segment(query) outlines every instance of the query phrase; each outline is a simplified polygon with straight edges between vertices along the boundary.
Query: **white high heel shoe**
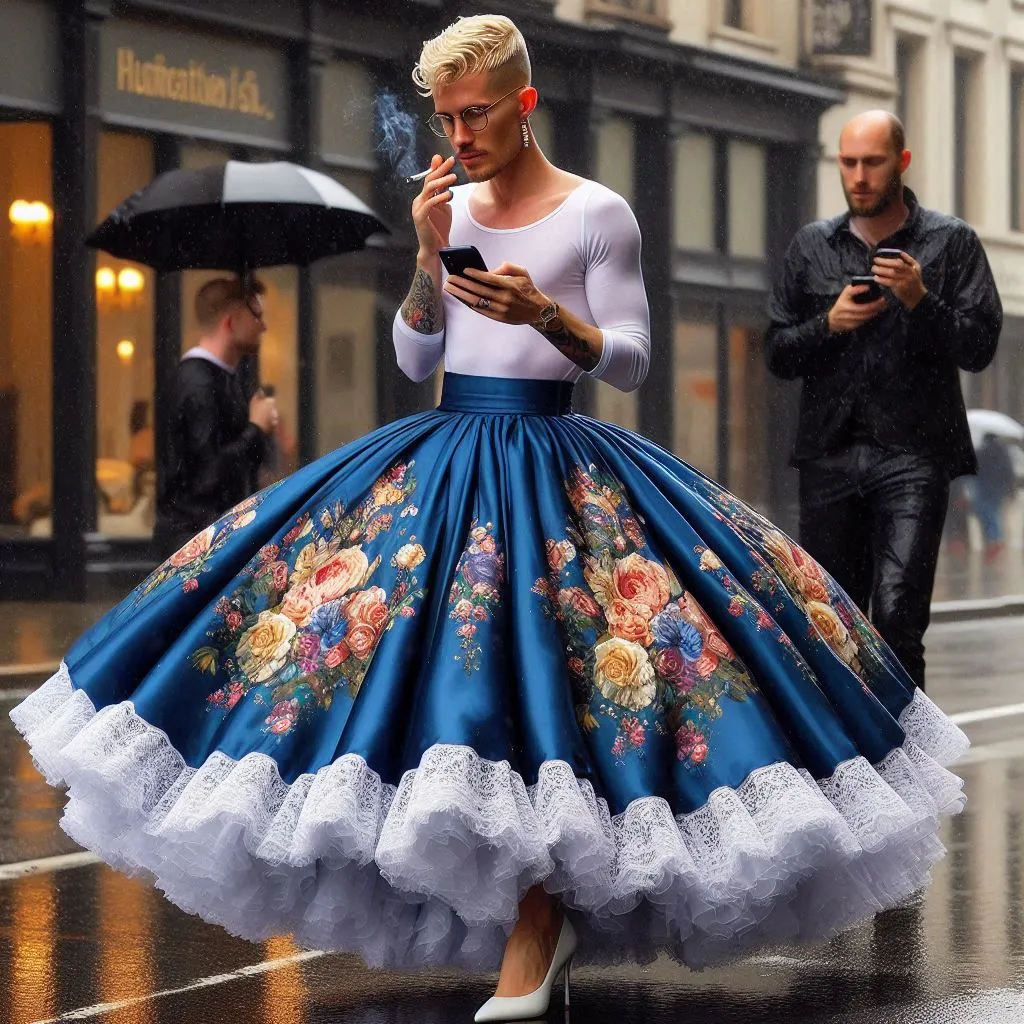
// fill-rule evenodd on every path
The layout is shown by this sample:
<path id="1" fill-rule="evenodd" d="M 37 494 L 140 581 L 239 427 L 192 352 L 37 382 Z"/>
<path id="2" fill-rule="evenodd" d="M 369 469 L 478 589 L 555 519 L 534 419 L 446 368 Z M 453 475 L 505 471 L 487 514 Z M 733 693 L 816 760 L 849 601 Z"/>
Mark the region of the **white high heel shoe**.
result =
<path id="1" fill-rule="evenodd" d="M 542 1016 L 547 1012 L 554 980 L 564 966 L 565 996 L 565 1007 L 569 1007 L 569 990 L 571 962 L 577 945 L 577 937 L 568 919 L 563 917 L 560 933 L 549 969 L 541 985 L 531 993 L 516 997 L 491 997 L 477 1012 L 474 1018 L 476 1024 L 483 1022 L 502 1022 L 526 1020 Z"/>

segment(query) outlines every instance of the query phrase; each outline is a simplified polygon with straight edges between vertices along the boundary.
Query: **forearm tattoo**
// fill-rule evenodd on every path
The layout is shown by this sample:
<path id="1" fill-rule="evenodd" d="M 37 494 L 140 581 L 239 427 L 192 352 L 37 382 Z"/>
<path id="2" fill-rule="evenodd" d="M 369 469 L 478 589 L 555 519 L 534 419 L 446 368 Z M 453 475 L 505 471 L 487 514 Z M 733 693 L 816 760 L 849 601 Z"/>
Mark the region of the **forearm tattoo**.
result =
<path id="1" fill-rule="evenodd" d="M 404 322 L 416 332 L 426 334 L 437 334 L 443 328 L 443 307 L 435 288 L 435 284 L 430 274 L 421 268 L 417 268 L 410 290 L 401 308 L 401 312 Z"/>
<path id="2" fill-rule="evenodd" d="M 550 332 L 544 332 L 544 336 L 564 355 L 583 369 L 589 371 L 596 367 L 599 361 L 599 356 L 595 354 L 584 339 L 574 334 L 564 325 Z"/>

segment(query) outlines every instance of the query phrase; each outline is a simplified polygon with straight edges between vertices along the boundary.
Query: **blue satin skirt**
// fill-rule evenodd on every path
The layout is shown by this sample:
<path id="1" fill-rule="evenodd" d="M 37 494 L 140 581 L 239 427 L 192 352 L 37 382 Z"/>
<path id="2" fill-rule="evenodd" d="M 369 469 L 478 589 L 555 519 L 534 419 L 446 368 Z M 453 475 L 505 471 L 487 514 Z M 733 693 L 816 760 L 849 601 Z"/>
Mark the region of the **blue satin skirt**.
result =
<path id="1" fill-rule="evenodd" d="M 11 713 L 48 780 L 69 790 L 63 828 L 123 871 L 148 873 L 176 904 L 249 939 L 290 932 L 304 946 L 358 952 L 370 965 L 495 967 L 525 891 L 538 884 L 557 896 L 579 927 L 583 959 L 649 958 L 662 950 L 695 967 L 772 943 L 821 940 L 920 888 L 939 856 L 939 815 L 962 807 L 962 783 L 942 766 L 963 752 L 966 738 L 911 681 L 867 621 L 820 566 L 761 515 L 665 450 L 624 429 L 572 413 L 567 383 L 446 375 L 440 408 L 392 423 L 330 454 L 233 509 L 178 551 L 71 648 L 59 673 Z"/>

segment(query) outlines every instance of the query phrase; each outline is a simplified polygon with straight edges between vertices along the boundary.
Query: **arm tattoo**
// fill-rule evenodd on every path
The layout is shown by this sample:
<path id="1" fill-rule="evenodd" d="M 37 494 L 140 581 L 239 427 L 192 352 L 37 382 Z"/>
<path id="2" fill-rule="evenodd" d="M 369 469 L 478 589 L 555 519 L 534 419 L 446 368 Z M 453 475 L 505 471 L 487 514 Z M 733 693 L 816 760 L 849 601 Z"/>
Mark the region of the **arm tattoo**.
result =
<path id="1" fill-rule="evenodd" d="M 435 334 L 443 328 L 443 308 L 431 275 L 421 268 L 417 268 L 410 290 L 401 308 L 401 312 L 404 322 L 416 332 L 426 334 Z"/>
<path id="2" fill-rule="evenodd" d="M 595 368 L 599 361 L 599 357 L 593 353 L 590 347 L 585 340 L 572 333 L 567 326 L 564 325 L 556 330 L 542 333 L 556 349 L 584 370 L 589 371 Z"/>

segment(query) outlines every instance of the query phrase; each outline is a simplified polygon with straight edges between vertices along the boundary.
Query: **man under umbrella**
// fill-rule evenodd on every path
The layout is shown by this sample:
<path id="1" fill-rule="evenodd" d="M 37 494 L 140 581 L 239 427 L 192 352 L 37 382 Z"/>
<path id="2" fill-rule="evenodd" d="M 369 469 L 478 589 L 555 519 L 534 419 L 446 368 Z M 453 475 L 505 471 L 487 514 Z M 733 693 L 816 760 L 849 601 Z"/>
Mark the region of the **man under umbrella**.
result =
<path id="1" fill-rule="evenodd" d="M 217 278 L 206 283 L 196 295 L 195 312 L 202 334 L 197 344 L 184 355 L 178 368 L 167 440 L 161 453 L 161 471 L 154 536 L 155 555 L 163 561 L 214 520 L 257 490 L 257 471 L 268 453 L 267 439 L 279 423 L 276 401 L 259 390 L 247 400 L 237 368 L 245 356 L 257 354 L 266 325 L 260 297 L 265 288 L 257 279 L 244 283 L 237 278 Z"/>

